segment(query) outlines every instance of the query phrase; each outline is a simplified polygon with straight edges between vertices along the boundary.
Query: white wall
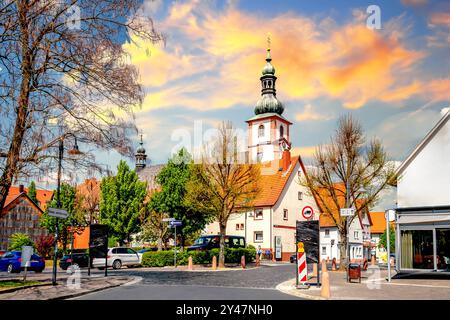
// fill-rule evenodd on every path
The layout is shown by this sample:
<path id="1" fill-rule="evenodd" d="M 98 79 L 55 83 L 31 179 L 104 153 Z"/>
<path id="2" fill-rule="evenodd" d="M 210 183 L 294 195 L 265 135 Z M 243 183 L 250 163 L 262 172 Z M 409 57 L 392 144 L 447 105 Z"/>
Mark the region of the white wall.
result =
<path id="1" fill-rule="evenodd" d="M 398 207 L 438 206 L 443 205 L 450 205 L 450 119 L 418 154 L 405 169 L 398 182 L 397 191 L 397 197 Z"/>
<path id="2" fill-rule="evenodd" d="M 338 244 L 340 240 L 340 236 L 337 227 L 324 227 L 320 229 L 320 260 L 329 258 L 331 260 L 334 258 L 339 261 L 340 253 L 338 248 Z M 326 231 L 324 230 L 329 230 L 329 236 L 326 236 Z M 332 240 L 334 240 L 334 244 L 331 245 Z M 325 252 L 323 252 L 323 247 L 325 247 Z"/>

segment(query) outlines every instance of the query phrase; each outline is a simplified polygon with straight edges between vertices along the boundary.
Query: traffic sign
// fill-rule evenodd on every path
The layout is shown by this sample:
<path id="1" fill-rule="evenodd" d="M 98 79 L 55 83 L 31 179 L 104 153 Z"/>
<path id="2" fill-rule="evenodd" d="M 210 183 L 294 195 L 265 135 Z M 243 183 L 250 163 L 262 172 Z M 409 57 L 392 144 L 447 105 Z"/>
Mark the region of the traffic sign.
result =
<path id="1" fill-rule="evenodd" d="M 24 246 L 22 247 L 21 262 L 21 267 L 30 267 L 31 263 L 31 259 L 33 252 L 33 247 L 31 246 Z"/>
<path id="2" fill-rule="evenodd" d="M 355 209 L 353 208 L 342 208 L 341 207 L 340 212 L 341 217 L 346 217 L 353 216 L 355 213 Z"/>
<path id="3" fill-rule="evenodd" d="M 302 210 L 302 216 L 307 220 L 311 219 L 313 216 L 314 212 L 312 207 L 310 206 L 305 206 Z"/>
<path id="4" fill-rule="evenodd" d="M 52 208 L 48 208 L 48 212 L 49 216 L 65 219 L 68 217 L 68 212 L 66 210 L 62 209 Z"/>
<path id="5" fill-rule="evenodd" d="M 180 220 L 170 220 L 169 223 L 170 226 L 173 227 L 178 227 L 182 225 L 182 221 Z"/>

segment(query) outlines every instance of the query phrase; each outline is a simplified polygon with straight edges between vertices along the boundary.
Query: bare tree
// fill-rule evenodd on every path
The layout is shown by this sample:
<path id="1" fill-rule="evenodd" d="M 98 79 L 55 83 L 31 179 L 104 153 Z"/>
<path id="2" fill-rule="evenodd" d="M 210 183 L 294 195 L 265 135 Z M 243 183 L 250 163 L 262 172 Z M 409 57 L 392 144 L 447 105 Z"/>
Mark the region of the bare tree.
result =
<path id="1" fill-rule="evenodd" d="M 0 146 L 7 146 L 0 150 L 0 208 L 3 207 L 10 186 L 19 175 L 54 166 L 56 152 L 51 149 L 59 141 L 73 135 L 84 145 L 91 145 L 92 149 L 85 151 L 85 156 L 77 164 L 79 168 L 102 169 L 95 162 L 94 151 L 114 149 L 124 155 L 132 155 L 130 135 L 136 133 L 133 109 L 141 104 L 144 93 L 138 81 L 138 72 L 127 60 L 122 44 L 125 39 L 131 40 L 136 37 L 155 42 L 164 39 L 154 30 L 151 18 L 142 16 L 140 0 L 0 0 Z"/>
<path id="2" fill-rule="evenodd" d="M 206 147 L 200 164 L 194 165 L 193 174 L 193 178 L 188 184 L 188 193 L 186 197 L 186 201 L 194 205 L 211 214 L 219 224 L 220 243 L 219 260 L 219 267 L 224 267 L 225 259 L 225 238 L 227 223 L 232 213 L 245 212 L 253 208 L 252 204 L 259 192 L 260 170 L 259 165 L 253 164 L 239 163 L 237 151 L 237 135 L 230 122 L 222 122 L 218 129 L 218 135 L 216 140 L 210 145 Z"/>
<path id="3" fill-rule="evenodd" d="M 347 263 L 347 225 L 350 225 L 354 218 L 365 215 L 376 204 L 379 199 L 381 191 L 394 184 L 396 179 L 394 163 L 389 160 L 380 141 L 374 138 L 367 145 L 361 125 L 349 115 L 339 118 L 338 127 L 329 144 L 317 147 L 312 164 L 307 175 L 299 182 L 308 187 L 309 192 L 317 199 L 322 210 L 322 214 L 330 218 L 337 226 L 340 236 L 340 270 L 345 270 Z M 355 214 L 350 217 L 340 217 L 340 208 L 355 208 Z"/>

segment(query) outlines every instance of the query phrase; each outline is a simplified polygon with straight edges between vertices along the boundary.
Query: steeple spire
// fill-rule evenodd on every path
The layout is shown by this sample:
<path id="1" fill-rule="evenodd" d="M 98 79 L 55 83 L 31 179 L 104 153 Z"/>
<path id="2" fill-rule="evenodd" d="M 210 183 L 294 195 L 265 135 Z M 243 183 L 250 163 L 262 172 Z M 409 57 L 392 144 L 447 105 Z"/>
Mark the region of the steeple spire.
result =
<path id="1" fill-rule="evenodd" d="M 137 171 L 141 169 L 145 168 L 146 164 L 146 159 L 147 157 L 145 149 L 143 146 L 143 136 L 142 131 L 140 135 L 140 140 L 139 147 L 137 148 L 135 156 L 136 162 L 135 166 Z"/>
<path id="2" fill-rule="evenodd" d="M 270 45 L 271 47 L 271 38 L 269 32 L 267 39 L 267 49 L 266 64 L 263 68 L 262 72 L 262 76 L 260 78 L 262 88 L 261 92 L 262 94 L 260 99 L 257 103 L 255 109 L 255 115 L 266 113 L 276 113 L 280 115 L 284 112 L 284 108 L 281 102 L 277 100 L 276 95 L 276 89 L 275 85 L 277 77 L 275 75 L 275 69 L 271 63 L 272 59 Z"/>

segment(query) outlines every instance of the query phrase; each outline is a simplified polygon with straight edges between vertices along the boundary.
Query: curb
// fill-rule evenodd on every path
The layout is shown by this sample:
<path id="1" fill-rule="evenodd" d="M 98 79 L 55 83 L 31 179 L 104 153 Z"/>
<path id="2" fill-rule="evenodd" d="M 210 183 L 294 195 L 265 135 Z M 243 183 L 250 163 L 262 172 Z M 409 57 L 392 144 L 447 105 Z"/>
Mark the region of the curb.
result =
<path id="1" fill-rule="evenodd" d="M 70 294 L 65 295 L 52 298 L 45 300 L 64 300 L 77 297 L 96 292 L 121 286 L 123 285 L 127 285 L 128 283 L 133 282 L 137 280 L 136 278 L 140 278 L 139 281 L 143 279 L 140 277 L 134 277 L 133 279 L 129 281 L 124 283 L 111 285 L 106 287 L 97 288 L 92 290 Z"/>
<path id="2" fill-rule="evenodd" d="M 295 277 L 294 279 L 288 280 L 284 282 L 277 285 L 275 289 L 283 293 L 288 294 L 292 296 L 298 297 L 310 300 L 329 300 L 319 296 L 315 296 L 302 293 L 291 285 L 292 281 L 295 281 Z M 285 288 L 290 288 L 288 289 L 283 289 Z"/>

